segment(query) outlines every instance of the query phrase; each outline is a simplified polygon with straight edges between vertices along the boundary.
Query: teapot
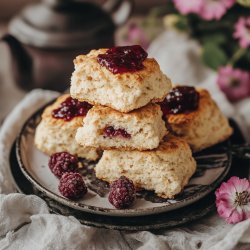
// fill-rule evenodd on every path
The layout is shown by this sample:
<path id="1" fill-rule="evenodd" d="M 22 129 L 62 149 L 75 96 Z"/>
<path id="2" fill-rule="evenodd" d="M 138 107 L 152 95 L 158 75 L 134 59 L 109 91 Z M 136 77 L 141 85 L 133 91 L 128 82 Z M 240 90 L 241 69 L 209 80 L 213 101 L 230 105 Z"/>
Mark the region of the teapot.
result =
<path id="1" fill-rule="evenodd" d="M 43 0 L 42 2 L 28 6 L 17 16 L 10 22 L 8 34 L 6 34 L 0 39 L 7 44 L 9 48 L 12 61 L 12 70 L 14 79 L 17 85 L 23 89 L 28 90 L 35 88 L 42 88 L 60 91 L 64 91 L 69 85 L 71 76 L 73 69 L 73 60 L 77 55 L 87 53 L 92 49 L 103 47 L 110 47 L 114 46 L 114 32 L 116 27 L 124 23 L 128 18 L 131 12 L 133 5 L 133 0 L 105 0 L 102 6 L 86 1 L 62 0 Z"/>

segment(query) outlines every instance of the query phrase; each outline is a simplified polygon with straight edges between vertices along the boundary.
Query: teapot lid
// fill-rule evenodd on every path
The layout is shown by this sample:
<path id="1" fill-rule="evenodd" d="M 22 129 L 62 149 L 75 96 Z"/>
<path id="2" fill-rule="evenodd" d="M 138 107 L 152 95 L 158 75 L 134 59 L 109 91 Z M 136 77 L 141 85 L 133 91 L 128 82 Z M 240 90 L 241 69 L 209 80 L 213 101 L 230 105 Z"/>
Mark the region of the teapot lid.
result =
<path id="1" fill-rule="evenodd" d="M 76 48 L 84 46 L 93 46 L 94 39 L 98 40 L 110 38 L 113 34 L 115 26 L 111 18 L 107 12 L 97 5 L 85 2 L 77 2 L 69 0 L 45 0 L 41 3 L 27 7 L 16 17 L 10 22 L 9 31 L 10 33 L 23 43 L 38 47 L 51 48 Z"/>

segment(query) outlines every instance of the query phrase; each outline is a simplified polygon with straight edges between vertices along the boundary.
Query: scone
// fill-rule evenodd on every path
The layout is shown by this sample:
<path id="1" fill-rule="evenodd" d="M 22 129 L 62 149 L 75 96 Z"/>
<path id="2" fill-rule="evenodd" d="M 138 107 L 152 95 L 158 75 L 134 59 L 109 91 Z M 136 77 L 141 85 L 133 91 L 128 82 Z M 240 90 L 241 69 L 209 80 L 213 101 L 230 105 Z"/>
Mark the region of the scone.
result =
<path id="1" fill-rule="evenodd" d="M 161 101 L 166 95 L 171 88 L 171 82 L 168 77 L 162 73 L 158 64 L 155 59 L 148 58 L 143 61 L 143 69 L 132 72 L 128 72 L 115 74 L 110 71 L 105 67 L 100 65 L 97 59 L 99 54 L 104 54 L 108 49 L 100 49 L 98 50 L 92 50 L 89 54 L 77 56 L 75 60 L 74 59 L 75 70 L 72 75 L 70 93 L 72 97 L 82 101 L 86 101 L 94 105 L 100 104 L 101 105 L 110 107 L 121 112 L 128 112 L 146 105 L 151 101 L 154 102 Z"/>
<path id="2" fill-rule="evenodd" d="M 105 149 L 117 148 L 127 150 L 131 150 L 135 149 L 140 150 L 144 150 L 157 148 L 163 137 L 168 133 L 162 118 L 162 112 L 160 106 L 156 104 L 148 104 L 148 105 L 139 109 L 126 113 L 121 113 L 108 107 L 100 106 L 94 106 L 85 117 L 83 127 L 78 128 L 76 135 L 76 141 L 81 145 L 85 147 L 95 147 Z"/>
<path id="3" fill-rule="evenodd" d="M 98 152 L 96 149 L 80 146 L 76 143 L 75 138 L 76 131 L 78 127 L 82 126 L 84 116 L 76 116 L 71 119 L 69 117 L 68 121 L 64 119 L 60 119 L 53 117 L 52 112 L 58 109 L 62 103 L 71 97 L 68 94 L 61 96 L 51 105 L 46 108 L 42 115 L 42 119 L 36 129 L 35 136 L 35 144 L 38 149 L 47 154 L 50 155 L 57 152 L 66 151 L 74 155 L 85 158 L 91 160 L 95 160 L 99 157 Z"/>
<path id="4" fill-rule="evenodd" d="M 158 148 L 150 151 L 131 151 L 109 150 L 105 150 L 102 157 L 97 165 L 96 164 L 95 170 L 97 178 L 101 179 L 108 182 L 111 182 L 123 175 L 132 180 L 136 187 L 143 188 L 147 190 L 152 190 L 159 196 L 165 198 L 172 198 L 177 194 L 181 192 L 183 188 L 188 182 L 190 178 L 196 170 L 196 164 L 189 146 L 185 140 L 171 136 L 167 138 L 164 142 L 162 142 Z"/>
<path id="5" fill-rule="evenodd" d="M 207 90 L 197 88 L 196 90 L 199 96 L 196 109 L 189 112 L 185 112 L 176 114 L 166 114 L 167 121 L 169 128 L 175 135 L 179 136 L 187 141 L 193 151 L 196 152 L 216 144 L 225 140 L 232 134 L 232 129 L 229 124 L 228 119 L 225 117 L 211 97 Z M 190 102 L 189 100 L 189 105 L 191 105 Z"/>

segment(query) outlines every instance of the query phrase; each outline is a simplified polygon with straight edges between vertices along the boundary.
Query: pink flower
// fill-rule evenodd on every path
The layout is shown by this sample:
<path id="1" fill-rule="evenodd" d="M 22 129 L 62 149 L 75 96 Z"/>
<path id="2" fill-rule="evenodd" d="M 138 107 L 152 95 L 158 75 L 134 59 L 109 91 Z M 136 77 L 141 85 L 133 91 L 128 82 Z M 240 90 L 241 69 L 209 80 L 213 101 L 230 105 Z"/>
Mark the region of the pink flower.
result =
<path id="1" fill-rule="evenodd" d="M 235 2 L 235 0 L 174 0 L 174 3 L 176 7 L 180 12 L 180 13 L 185 14 L 194 13 L 206 20 L 211 20 L 215 19 L 218 20 L 225 14 L 227 10 L 233 6 Z"/>
<path id="2" fill-rule="evenodd" d="M 215 19 L 216 20 L 220 20 L 223 15 L 228 11 L 226 10 L 230 8 L 234 5 L 235 1 L 236 0 L 204 0 L 203 5 L 199 13 L 199 14 L 203 19 L 207 20 L 211 20 Z"/>
<path id="3" fill-rule="evenodd" d="M 243 48 L 248 48 L 246 47 L 250 46 L 250 17 L 241 17 L 235 25 L 235 31 L 233 35 L 234 38 L 239 39 L 240 46 Z"/>
<path id="4" fill-rule="evenodd" d="M 233 224 L 250 218 L 250 181 L 245 178 L 243 179 L 234 176 L 230 178 L 227 182 L 223 182 L 221 186 L 217 189 L 215 193 L 216 197 L 216 203 L 217 209 L 219 216 L 225 219 L 228 223 Z"/>
<path id="5" fill-rule="evenodd" d="M 246 97 L 250 96 L 250 73 L 246 71 L 243 71 L 239 69 L 234 69 L 230 66 L 224 66 L 226 67 L 221 67 L 218 72 L 218 75 L 217 82 L 221 90 L 225 93 L 229 100 L 234 101 L 236 101 Z"/>
<path id="6" fill-rule="evenodd" d="M 174 0 L 174 3 L 176 7 L 180 12 L 180 13 L 185 15 L 191 13 L 199 13 L 201 8 L 203 4 L 203 0 Z"/>
<path id="7" fill-rule="evenodd" d="M 147 38 L 145 33 L 141 27 L 140 27 L 135 23 L 130 23 L 130 24 L 128 28 L 127 36 L 125 40 L 125 44 L 127 45 L 131 44 L 131 45 L 135 44 L 139 44 L 140 45 L 145 49 L 147 49 L 149 45 L 149 42 Z"/>

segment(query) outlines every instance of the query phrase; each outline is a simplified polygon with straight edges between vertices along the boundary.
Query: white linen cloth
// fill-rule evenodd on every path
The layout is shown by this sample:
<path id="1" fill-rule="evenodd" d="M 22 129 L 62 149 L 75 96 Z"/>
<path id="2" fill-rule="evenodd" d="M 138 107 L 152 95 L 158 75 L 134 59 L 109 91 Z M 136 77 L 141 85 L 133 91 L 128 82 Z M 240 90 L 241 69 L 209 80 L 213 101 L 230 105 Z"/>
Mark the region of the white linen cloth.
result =
<path id="1" fill-rule="evenodd" d="M 198 221 L 193 222 L 187 225 L 167 230 L 163 230 L 152 233 L 148 231 L 130 232 L 101 229 L 82 225 L 73 217 L 68 217 L 52 214 L 51 215 L 45 202 L 37 196 L 14 193 L 15 191 L 9 169 L 9 157 L 11 146 L 24 122 L 33 112 L 59 94 L 55 92 L 40 90 L 34 90 L 28 94 L 15 108 L 4 121 L 0 131 L 0 250 L 7 249 L 20 250 L 35 250 L 44 249 L 48 250 L 75 249 L 137 249 L 144 250 L 159 249 L 190 250 L 197 249 L 224 250 L 237 249 L 242 250 L 250 249 L 250 219 L 234 225 L 227 224 L 215 214 L 206 217 Z M 206 81 L 202 85 L 208 87 L 224 112 L 228 115 L 236 118 L 245 134 L 250 135 L 249 131 L 250 127 L 250 118 L 249 114 L 250 106 L 250 99 L 245 100 L 233 106 L 227 102 L 223 94 L 216 88 L 215 81 L 215 75 L 210 72 Z M 172 53 L 176 52 L 174 64 L 178 65 L 177 59 L 178 47 L 177 50 L 173 49 Z M 174 74 L 179 74 L 178 69 L 174 69 L 171 77 L 175 77 Z M 165 62 L 159 60 L 162 68 L 164 69 Z M 185 50 L 182 50 L 182 54 L 180 58 L 184 57 Z M 153 42 L 152 46 L 156 46 Z"/>

